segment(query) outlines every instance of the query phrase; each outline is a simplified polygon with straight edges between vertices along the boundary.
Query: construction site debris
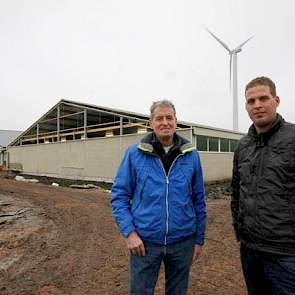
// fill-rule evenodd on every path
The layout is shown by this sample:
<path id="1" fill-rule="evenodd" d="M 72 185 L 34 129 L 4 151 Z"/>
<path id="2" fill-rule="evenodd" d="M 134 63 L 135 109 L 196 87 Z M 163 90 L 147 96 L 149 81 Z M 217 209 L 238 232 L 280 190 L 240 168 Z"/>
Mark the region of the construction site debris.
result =
<path id="1" fill-rule="evenodd" d="M 1 213 L 0 211 L 0 224 L 6 223 L 7 221 L 11 221 L 21 217 L 22 214 L 31 209 L 27 208 L 20 208 L 15 211 Z"/>
<path id="2" fill-rule="evenodd" d="M 84 189 L 88 189 L 99 188 L 99 187 L 93 184 L 80 184 L 82 185 L 77 184 L 73 184 L 69 186 L 72 188 Z"/>
<path id="3" fill-rule="evenodd" d="M 22 176 L 18 175 L 15 177 L 15 180 L 20 181 L 26 182 L 37 183 L 40 181 L 36 179 L 27 179 Z"/>

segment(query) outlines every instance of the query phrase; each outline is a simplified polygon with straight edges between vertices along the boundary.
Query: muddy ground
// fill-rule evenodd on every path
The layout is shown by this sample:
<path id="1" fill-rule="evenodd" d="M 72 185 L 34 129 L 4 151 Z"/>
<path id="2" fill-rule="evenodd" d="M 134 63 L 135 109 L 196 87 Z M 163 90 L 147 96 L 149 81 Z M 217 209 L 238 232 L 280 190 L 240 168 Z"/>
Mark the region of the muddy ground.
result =
<path id="1" fill-rule="evenodd" d="M 128 253 L 111 216 L 110 199 L 109 193 L 101 189 L 82 190 L 65 187 L 54 187 L 47 184 L 20 182 L 0 176 L 0 244 L 0 294 L 34 294 L 38 295 L 99 294 L 128 294 Z M 227 196 L 217 196 L 215 191 L 215 198 L 208 198 L 208 212 L 209 216 L 206 241 L 201 258 L 192 266 L 190 285 L 188 294 L 209 295 L 241 295 L 246 294 L 239 262 L 239 245 L 235 240 L 232 228 L 229 207 L 229 200 Z M 162 270 L 157 286 L 155 294 L 164 294 L 164 275 Z"/>

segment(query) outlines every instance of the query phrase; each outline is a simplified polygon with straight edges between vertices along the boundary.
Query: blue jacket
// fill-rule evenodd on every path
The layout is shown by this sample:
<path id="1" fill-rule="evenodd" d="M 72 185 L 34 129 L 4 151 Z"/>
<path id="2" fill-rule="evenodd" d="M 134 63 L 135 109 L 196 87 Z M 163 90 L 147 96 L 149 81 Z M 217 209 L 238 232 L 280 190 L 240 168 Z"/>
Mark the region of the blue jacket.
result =
<path id="1" fill-rule="evenodd" d="M 151 144 L 142 142 L 131 146 L 127 150 L 117 172 L 112 189 L 112 197 L 111 202 L 113 211 L 113 215 L 120 229 L 121 234 L 126 237 L 134 230 L 145 240 L 164 245 L 173 243 L 181 240 L 189 236 L 195 235 L 196 239 L 196 244 L 202 245 L 204 242 L 204 238 L 206 223 L 206 208 L 203 181 L 202 170 L 198 153 L 193 145 L 181 137 L 183 143 L 180 147 L 180 153 L 173 162 L 167 176 L 159 156 L 155 153 Z"/>

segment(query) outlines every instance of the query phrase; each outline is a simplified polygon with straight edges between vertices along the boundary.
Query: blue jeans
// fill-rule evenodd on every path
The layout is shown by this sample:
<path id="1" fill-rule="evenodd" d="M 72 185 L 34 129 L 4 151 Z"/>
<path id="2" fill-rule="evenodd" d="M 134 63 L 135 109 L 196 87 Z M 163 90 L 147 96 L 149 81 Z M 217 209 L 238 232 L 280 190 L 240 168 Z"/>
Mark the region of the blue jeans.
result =
<path id="1" fill-rule="evenodd" d="M 189 273 L 192 261 L 195 243 L 195 237 L 191 237 L 184 240 L 165 246 L 146 241 L 144 241 L 146 256 L 137 256 L 133 254 L 130 254 L 130 294 L 135 295 L 149 295 L 154 293 L 154 289 L 157 281 L 160 268 L 162 261 L 164 262 L 165 270 L 165 294 L 172 295 L 179 295 L 186 294 L 187 288 L 188 287 Z"/>
<path id="2" fill-rule="evenodd" d="M 249 295 L 295 295 L 295 256 L 287 256 L 268 253 L 251 249 L 242 244 L 241 245 L 241 261 L 244 275 Z"/>

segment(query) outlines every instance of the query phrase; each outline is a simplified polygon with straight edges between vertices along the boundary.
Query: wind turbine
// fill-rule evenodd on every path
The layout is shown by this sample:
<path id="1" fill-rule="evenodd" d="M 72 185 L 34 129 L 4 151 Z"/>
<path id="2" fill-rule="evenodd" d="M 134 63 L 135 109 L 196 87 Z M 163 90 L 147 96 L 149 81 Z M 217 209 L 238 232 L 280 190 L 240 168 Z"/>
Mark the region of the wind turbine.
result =
<path id="1" fill-rule="evenodd" d="M 229 75 L 230 75 L 229 79 L 230 91 L 232 91 L 233 101 L 233 128 L 234 132 L 239 130 L 238 121 L 238 102 L 237 81 L 237 54 L 242 51 L 242 47 L 251 39 L 255 36 L 251 37 L 232 50 L 228 47 L 228 45 L 221 40 L 208 29 L 205 27 L 209 34 L 211 34 L 213 38 L 214 38 L 227 50 L 230 56 L 230 68 Z"/>

